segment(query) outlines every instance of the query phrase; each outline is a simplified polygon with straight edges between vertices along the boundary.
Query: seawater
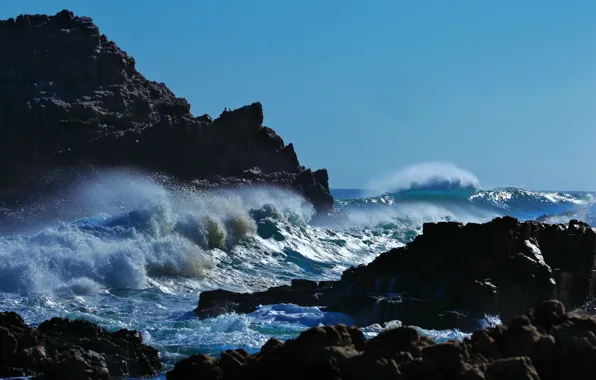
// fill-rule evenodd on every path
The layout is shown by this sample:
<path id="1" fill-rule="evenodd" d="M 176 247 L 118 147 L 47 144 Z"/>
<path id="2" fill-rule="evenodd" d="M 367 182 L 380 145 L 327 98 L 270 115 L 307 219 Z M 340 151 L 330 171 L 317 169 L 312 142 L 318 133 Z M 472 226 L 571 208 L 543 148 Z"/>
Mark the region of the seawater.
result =
<path id="1" fill-rule="evenodd" d="M 315 307 L 300 307 L 290 304 L 264 305 L 249 315 L 228 314 L 205 320 L 195 319 L 193 313 L 201 291 L 218 288 L 246 292 L 262 290 L 298 278 L 318 280 L 337 279 L 348 266 L 369 262 L 382 252 L 407 243 L 420 234 L 423 222 L 440 221 L 485 222 L 497 216 L 510 215 L 523 219 L 538 219 L 548 222 L 566 222 L 572 218 L 593 222 L 593 194 L 584 192 L 553 192 L 514 188 L 481 189 L 473 176 L 441 172 L 421 176 L 418 169 L 415 179 L 392 178 L 384 184 L 400 184 L 389 191 L 337 190 L 334 217 L 326 221 L 313 221 L 314 209 L 306 200 L 291 192 L 269 187 L 221 191 L 195 191 L 131 171 L 109 171 L 79 183 L 68 191 L 68 200 L 49 198 L 40 203 L 20 230 L 0 235 L 0 310 L 19 312 L 31 326 L 55 316 L 90 320 L 111 331 L 123 328 L 141 330 L 145 343 L 158 349 L 167 368 L 181 358 L 196 353 L 218 354 L 221 350 L 241 347 L 254 353 L 271 337 L 288 340 L 311 326 L 341 323 L 352 324 L 350 317 L 339 313 L 326 313 Z M 438 341 L 463 338 L 467 335 L 459 331 L 419 331 Z M 396 321 L 383 326 L 375 325 L 363 328 L 368 337 L 400 324 Z"/>

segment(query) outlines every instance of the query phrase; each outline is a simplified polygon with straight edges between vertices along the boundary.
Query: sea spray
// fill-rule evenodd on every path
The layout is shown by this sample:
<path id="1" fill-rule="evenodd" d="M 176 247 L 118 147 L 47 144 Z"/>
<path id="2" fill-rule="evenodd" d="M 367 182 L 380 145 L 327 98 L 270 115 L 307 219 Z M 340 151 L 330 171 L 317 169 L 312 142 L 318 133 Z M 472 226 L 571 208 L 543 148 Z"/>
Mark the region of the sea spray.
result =
<path id="1" fill-rule="evenodd" d="M 465 181 L 454 187 L 452 181 L 442 189 L 435 180 L 431 187 L 417 186 L 372 197 L 336 200 L 334 219 L 312 222 L 313 208 L 300 196 L 277 188 L 259 187 L 241 190 L 197 191 L 171 180 L 131 171 L 112 171 L 96 174 L 35 205 L 29 212 L 28 228 L 0 236 L 0 309 L 18 311 L 30 323 L 35 324 L 55 316 L 89 319 L 113 331 L 122 328 L 141 330 L 147 343 L 157 347 L 167 364 L 197 352 L 216 354 L 223 349 L 242 347 L 254 353 L 272 336 L 283 339 L 294 337 L 306 328 L 319 324 L 350 323 L 349 316 L 326 313 L 315 307 L 303 308 L 292 305 L 264 305 L 250 315 L 226 314 L 213 319 L 197 320 L 192 315 L 201 291 L 218 288 L 240 291 L 254 291 L 289 282 L 292 278 L 337 279 L 348 266 L 369 262 L 380 253 L 409 242 L 419 234 L 423 223 L 450 220 L 466 222 L 485 222 L 496 216 L 507 214 L 529 220 L 538 216 L 565 221 L 576 216 L 585 220 L 593 217 L 593 195 L 588 193 L 542 192 L 515 188 L 485 189 L 467 186 Z M 465 337 L 465 333 L 457 331 L 420 331 L 438 340 Z M 384 327 L 372 326 L 364 331 L 372 337 Z"/>

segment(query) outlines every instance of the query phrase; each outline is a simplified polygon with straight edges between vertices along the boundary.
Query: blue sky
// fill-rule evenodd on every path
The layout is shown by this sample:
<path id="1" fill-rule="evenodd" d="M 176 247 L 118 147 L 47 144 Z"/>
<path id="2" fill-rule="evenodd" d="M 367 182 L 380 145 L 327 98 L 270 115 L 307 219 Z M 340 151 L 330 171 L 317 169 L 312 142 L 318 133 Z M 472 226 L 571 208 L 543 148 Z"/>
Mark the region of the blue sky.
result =
<path id="1" fill-rule="evenodd" d="M 64 8 L 93 18 L 103 32 L 136 59 L 138 70 L 151 79 L 164 82 L 178 95 L 188 99 L 196 116 L 205 113 L 217 116 L 224 107 L 234 108 L 260 100 L 265 108 L 265 124 L 276 130 L 287 142 L 293 142 L 303 165 L 330 170 L 331 187 L 363 187 L 408 165 L 431 161 L 450 162 L 477 175 L 483 187 L 513 185 L 544 189 L 596 190 L 596 59 L 596 1 L 513 0 L 495 1 L 456 0 L 298 1 L 248 1 L 64 0 L 4 1 L 0 7 L 0 19 L 24 13 L 55 13 Z"/>

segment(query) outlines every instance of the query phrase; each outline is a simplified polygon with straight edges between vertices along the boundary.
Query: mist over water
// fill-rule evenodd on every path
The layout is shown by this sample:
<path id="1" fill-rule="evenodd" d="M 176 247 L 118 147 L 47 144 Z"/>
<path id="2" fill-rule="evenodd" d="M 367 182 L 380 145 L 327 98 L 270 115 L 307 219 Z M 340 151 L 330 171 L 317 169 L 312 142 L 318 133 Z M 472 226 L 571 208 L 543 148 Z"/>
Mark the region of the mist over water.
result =
<path id="1" fill-rule="evenodd" d="M 292 305 L 265 305 L 250 315 L 230 314 L 207 320 L 195 320 L 192 312 L 202 290 L 221 288 L 237 291 L 254 291 L 289 282 L 292 278 L 337 279 L 348 266 L 369 262 L 382 252 L 407 243 L 420 233 L 424 222 L 451 220 L 466 222 L 484 222 L 501 215 L 511 215 L 523 219 L 566 222 L 573 217 L 590 222 L 594 215 L 592 193 L 543 192 L 513 188 L 482 189 L 478 180 L 473 174 L 449 164 L 413 165 L 376 182 L 374 188 L 383 190 L 371 197 L 349 196 L 357 192 L 344 191 L 335 204 L 334 217 L 326 221 L 311 221 L 315 209 L 305 199 L 292 192 L 267 187 L 219 191 L 195 191 L 170 180 L 128 170 L 106 171 L 83 179 L 55 195 L 36 203 L 28 212 L 28 220 L 19 231 L 0 236 L 0 309 L 18 311 L 29 323 L 36 324 L 54 316 L 88 319 L 110 329 L 128 328 L 142 331 L 146 342 L 159 349 L 168 364 L 183 356 L 198 352 L 217 353 L 220 349 L 242 347 L 250 351 L 257 350 L 271 335 L 286 340 L 310 326 L 350 321 L 348 316 Z M 427 332 L 438 340 L 462 336 L 460 332 Z M 365 332 L 371 337 L 384 327 L 372 326 Z"/>

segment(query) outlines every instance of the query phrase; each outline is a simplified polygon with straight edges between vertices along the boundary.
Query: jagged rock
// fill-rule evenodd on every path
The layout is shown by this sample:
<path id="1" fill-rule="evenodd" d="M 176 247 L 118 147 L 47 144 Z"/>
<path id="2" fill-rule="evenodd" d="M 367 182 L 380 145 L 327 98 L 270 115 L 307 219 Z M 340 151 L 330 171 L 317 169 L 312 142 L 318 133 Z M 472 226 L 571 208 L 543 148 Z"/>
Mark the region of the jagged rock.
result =
<path id="1" fill-rule="evenodd" d="M 285 344 L 273 338 L 263 346 L 260 352 L 253 355 L 237 354 L 232 351 L 224 351 L 219 359 L 201 355 L 194 356 L 179 362 L 167 375 L 168 380 L 195 378 L 206 379 L 333 379 L 356 380 L 366 379 L 401 380 L 427 379 L 446 380 L 518 379 L 529 380 L 555 380 L 592 378 L 596 367 L 596 317 L 574 312 L 565 313 L 564 306 L 559 301 L 551 300 L 539 304 L 535 309 L 515 317 L 508 326 L 502 325 L 477 331 L 468 339 L 437 344 L 410 327 L 402 327 L 385 330 L 367 342 L 359 329 L 342 325 L 311 328 Z"/>
<path id="2" fill-rule="evenodd" d="M 461 310 L 475 318 L 481 318 L 486 314 L 496 314 L 507 320 L 543 299 L 559 298 L 571 307 L 581 306 L 593 293 L 591 281 L 594 258 L 596 251 L 596 234 L 587 224 L 573 221 L 566 225 L 549 225 L 536 222 L 522 222 L 510 217 L 503 217 L 484 224 L 446 222 L 442 223 L 428 223 L 423 226 L 423 233 L 408 245 L 382 254 L 368 265 L 350 269 L 343 273 L 342 282 L 349 284 L 350 292 L 360 292 L 379 295 L 400 293 L 402 297 L 432 300 L 446 310 Z"/>
<path id="3" fill-rule="evenodd" d="M 199 304 L 194 311 L 196 316 L 206 318 L 229 312 L 250 313 L 254 311 L 261 305 L 266 305 L 282 303 L 290 303 L 303 306 L 314 306 L 325 305 L 327 301 L 324 296 L 329 293 L 330 288 L 320 288 L 316 282 L 301 280 L 299 281 L 294 281 L 291 286 L 284 285 L 271 288 L 266 291 L 251 293 L 237 293 L 221 289 L 201 293 Z"/>
<path id="4" fill-rule="evenodd" d="M 263 126 L 263 108 L 259 102 L 231 111 L 226 111 L 213 121 L 209 115 L 194 117 L 186 100 L 175 96 L 164 84 L 148 80 L 136 70 L 134 59 L 99 31 L 91 18 L 75 16 L 65 9 L 54 16 L 40 15 L 24 15 L 0 22 L 0 172 L 0 195 L 7 207 L 17 203 L 31 202 L 93 168 L 114 167 L 132 167 L 165 174 L 184 181 L 198 180 L 197 185 L 244 185 L 263 183 L 291 188 L 310 199 L 319 213 L 328 213 L 333 207 L 333 197 L 329 194 L 327 170 L 312 171 L 300 166 L 293 144 L 287 144 L 270 128 Z M 58 175 L 50 174 L 57 168 L 69 168 Z"/>
<path id="5" fill-rule="evenodd" d="M 53 318 L 36 328 L 29 328 L 19 315 L 12 312 L 1 312 L 0 317 L 0 377 L 39 375 L 35 379 L 109 379 L 127 376 L 141 376 L 154 375 L 161 367 L 158 352 L 153 348 L 142 344 L 142 338 L 138 331 L 121 330 L 111 333 L 88 321 L 72 321 L 60 318 Z"/>
<path id="6" fill-rule="evenodd" d="M 405 324 L 437 329 L 456 328 L 466 331 L 476 331 L 486 315 L 500 315 L 503 320 L 508 320 L 542 299 L 557 298 L 570 307 L 579 307 L 594 296 L 594 261 L 596 253 L 596 234 L 587 224 L 573 220 L 567 224 L 551 225 L 534 222 L 519 222 L 516 218 L 504 217 L 482 224 L 449 222 L 424 224 L 423 233 L 406 246 L 383 253 L 369 264 L 350 268 L 343 273 L 340 281 L 314 287 L 281 287 L 286 293 L 273 289 L 263 292 L 242 295 L 240 300 L 234 293 L 228 293 L 217 301 L 212 297 L 219 291 L 201 293 L 197 315 L 206 316 L 199 311 L 207 308 L 207 303 L 236 299 L 217 312 L 245 310 L 245 305 L 254 305 L 246 309 L 251 311 L 260 304 L 275 303 L 295 303 L 302 306 L 327 306 L 326 310 L 350 314 L 360 326 L 399 319 Z M 564 310 L 558 309 L 559 303 L 541 304 L 536 311 L 539 324 L 547 327 L 558 321 Z M 312 297 L 319 293 L 316 303 Z"/>

